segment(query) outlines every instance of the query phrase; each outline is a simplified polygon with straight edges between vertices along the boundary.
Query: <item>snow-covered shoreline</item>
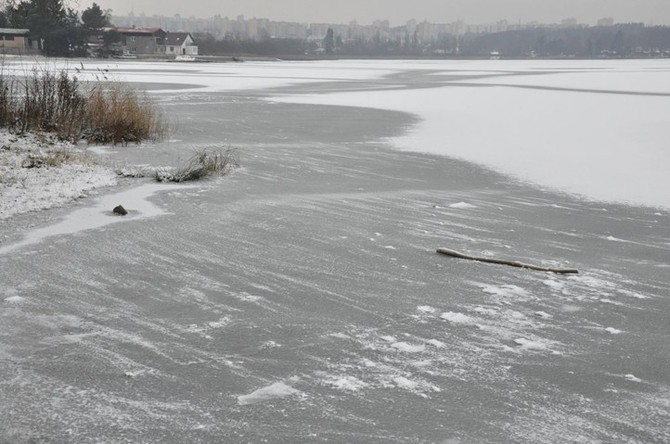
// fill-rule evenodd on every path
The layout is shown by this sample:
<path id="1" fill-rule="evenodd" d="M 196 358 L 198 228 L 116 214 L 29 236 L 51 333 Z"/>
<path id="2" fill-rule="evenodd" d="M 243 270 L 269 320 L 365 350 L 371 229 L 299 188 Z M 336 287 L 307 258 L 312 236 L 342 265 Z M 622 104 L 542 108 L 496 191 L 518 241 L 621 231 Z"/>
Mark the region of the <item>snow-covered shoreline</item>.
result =
<path id="1" fill-rule="evenodd" d="M 56 207 L 86 196 L 93 190 L 116 185 L 117 176 L 113 169 L 96 161 L 95 157 L 88 152 L 85 146 L 60 141 L 48 134 L 26 134 L 20 135 L 12 134 L 5 130 L 0 130 L 0 221 L 19 214 Z"/>

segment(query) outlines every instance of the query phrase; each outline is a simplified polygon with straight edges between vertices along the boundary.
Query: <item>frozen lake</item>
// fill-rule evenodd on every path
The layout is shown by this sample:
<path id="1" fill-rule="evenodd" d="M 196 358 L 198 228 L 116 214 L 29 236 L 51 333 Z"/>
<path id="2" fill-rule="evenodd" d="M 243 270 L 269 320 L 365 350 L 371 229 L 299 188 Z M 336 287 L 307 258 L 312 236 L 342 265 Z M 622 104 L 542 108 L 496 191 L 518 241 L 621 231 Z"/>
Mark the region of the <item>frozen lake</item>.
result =
<path id="1" fill-rule="evenodd" d="M 346 62 L 209 64 L 145 63 L 86 63 L 76 74 L 87 79 L 103 76 L 130 81 L 149 89 L 175 127 L 169 140 L 154 145 L 94 150 L 113 163 L 173 165 L 189 157 L 193 148 L 238 146 L 243 167 L 232 175 L 182 188 L 135 179 L 63 208 L 11 217 L 0 226 L 0 442 L 328 442 L 347 443 L 665 442 L 670 440 L 670 224 L 666 151 L 662 143 L 668 117 L 667 61 L 469 62 L 352 61 Z M 579 268 L 578 276 L 562 276 L 436 256 L 438 247 L 550 266 Z M 118 202 L 138 216 L 120 221 L 108 213 Z M 32 65 L 16 63 L 18 73 Z"/>
<path id="2" fill-rule="evenodd" d="M 405 150 L 451 156 L 478 163 L 523 180 L 593 199 L 670 208 L 670 173 L 670 150 L 666 149 L 667 129 L 670 124 L 670 60 L 582 61 L 499 61 L 364 61 L 220 64 L 187 66 L 171 64 L 86 64 L 79 77 L 94 79 L 102 75 L 133 82 L 163 84 L 151 88 L 157 93 L 169 93 L 172 88 L 189 87 L 193 93 L 269 89 L 290 85 L 331 83 L 338 86 L 310 94 L 274 95 L 271 100 L 295 103 L 366 107 L 410 113 L 419 119 L 408 132 L 391 140 L 393 146 Z M 356 81 L 374 82 L 378 84 L 351 90 L 346 86 Z M 14 65 L 18 71 L 30 70 L 32 65 Z"/>

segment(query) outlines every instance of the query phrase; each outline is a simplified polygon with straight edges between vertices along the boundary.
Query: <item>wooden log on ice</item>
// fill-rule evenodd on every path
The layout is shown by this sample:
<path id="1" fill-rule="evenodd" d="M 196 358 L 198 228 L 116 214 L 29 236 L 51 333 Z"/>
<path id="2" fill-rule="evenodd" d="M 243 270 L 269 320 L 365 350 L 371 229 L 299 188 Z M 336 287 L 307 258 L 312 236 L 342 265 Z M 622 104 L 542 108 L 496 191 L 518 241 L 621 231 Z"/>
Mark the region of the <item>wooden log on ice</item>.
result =
<path id="1" fill-rule="evenodd" d="M 467 255 L 456 251 L 445 248 L 437 248 L 437 253 L 443 254 L 452 257 L 476 261 L 480 262 L 497 264 L 533 270 L 563 274 L 576 274 L 580 272 L 576 269 L 550 268 L 533 265 L 515 261 L 497 259 Z"/>

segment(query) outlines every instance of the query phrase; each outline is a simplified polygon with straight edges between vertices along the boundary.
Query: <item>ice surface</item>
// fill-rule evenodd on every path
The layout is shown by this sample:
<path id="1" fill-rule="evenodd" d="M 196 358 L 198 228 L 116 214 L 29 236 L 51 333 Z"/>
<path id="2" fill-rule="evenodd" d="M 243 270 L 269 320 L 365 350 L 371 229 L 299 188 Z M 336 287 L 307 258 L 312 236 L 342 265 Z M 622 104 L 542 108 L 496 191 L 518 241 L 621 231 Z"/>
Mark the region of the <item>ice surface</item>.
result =
<path id="1" fill-rule="evenodd" d="M 61 221 L 53 225 L 38 229 L 27 233 L 24 239 L 16 243 L 0 247 L 0 255 L 5 254 L 23 247 L 36 244 L 48 237 L 67 234 L 72 234 L 87 230 L 100 228 L 111 224 L 136 220 L 163 215 L 165 211 L 148 200 L 155 193 L 162 191 L 190 187 L 181 185 L 147 184 L 124 191 L 106 195 L 98 199 L 95 205 L 83 208 L 72 212 Z M 126 216 L 119 216 L 112 213 L 112 209 L 120 204 L 130 213 Z"/>
<path id="2" fill-rule="evenodd" d="M 278 382 L 259 389 L 247 395 L 238 396 L 238 405 L 248 405 L 270 401 L 276 399 L 287 397 L 293 395 L 300 394 L 301 392 L 282 382 Z"/>
<path id="3" fill-rule="evenodd" d="M 119 81 L 139 83 L 148 83 L 165 86 L 150 92 L 155 93 L 173 93 L 188 86 L 190 92 L 210 92 L 267 89 L 296 84 L 329 81 L 348 81 L 372 79 L 396 72 L 398 68 L 377 63 L 364 61 L 320 62 L 261 62 L 194 64 L 181 64 L 177 66 L 173 63 L 136 61 L 130 62 L 88 60 L 82 63 L 59 60 L 48 61 L 23 59 L 4 64 L 5 73 L 26 74 L 35 69 L 41 70 L 46 68 L 65 69 L 82 81 Z"/>
<path id="4" fill-rule="evenodd" d="M 528 89 L 501 86 L 491 87 L 475 86 L 469 80 L 465 85 L 454 82 L 440 88 L 404 89 L 295 96 L 272 99 L 286 102 L 379 108 L 412 113 L 422 120 L 405 135 L 392 139 L 399 149 L 452 156 L 474 161 L 525 180 L 595 199 L 665 207 L 670 207 L 670 178 L 664 166 L 670 164 L 670 151 L 665 149 L 665 131 L 670 97 L 662 95 L 653 96 Z M 614 85 L 603 82 L 604 71 L 611 69 L 611 63 L 593 61 L 586 63 L 575 61 L 496 64 L 489 62 L 469 63 L 433 62 L 433 67 L 452 74 L 454 69 L 469 67 L 504 67 L 520 74 L 542 72 L 540 79 L 550 78 L 552 85 L 569 89 L 587 79 L 595 86 L 623 91 L 650 91 L 665 94 L 670 92 L 670 76 L 663 62 L 622 62 L 612 75 Z M 537 76 L 520 75 L 512 78 L 519 84 L 532 86 Z M 494 77 L 485 82 L 502 82 Z"/>
<path id="5" fill-rule="evenodd" d="M 392 347 L 402 352 L 411 353 L 417 353 L 421 352 L 425 350 L 425 346 L 421 345 L 413 345 L 406 342 L 396 342 L 390 345 Z"/>
<path id="6" fill-rule="evenodd" d="M 259 92 L 233 94 L 240 101 L 195 106 L 186 89 L 169 108 L 201 140 L 220 140 L 222 120 L 229 119 L 225 131 L 245 144 L 245 171 L 198 192 L 171 193 L 169 199 L 150 199 L 175 214 L 135 223 L 140 214 L 131 212 L 130 222 L 76 236 L 63 235 L 48 242 L 56 248 L 26 248 L 26 253 L 0 256 L 0 412 L 16 432 L 0 428 L 0 441 L 26 442 L 46 436 L 58 442 L 128 439 L 138 442 L 443 442 L 447 437 L 468 442 L 667 442 L 668 378 L 662 352 L 667 343 L 668 283 L 664 267 L 668 241 L 667 214 L 654 210 L 595 204 L 509 182 L 462 162 L 389 150 L 386 143 L 359 139 L 400 132 L 395 123 L 409 121 L 406 116 L 369 110 L 321 108 L 309 128 L 298 120 L 313 108 L 259 103 Z M 496 253 L 512 244 L 520 259 L 569 261 L 585 272 L 570 278 L 503 267 L 482 267 L 435 257 L 432 248 L 445 242 L 471 251 Z M 444 62 L 390 62 L 404 69 L 422 71 L 375 82 L 337 83 L 340 87 L 381 88 L 417 76 L 445 83 L 459 73 L 440 74 Z M 268 108 L 274 115 L 263 124 L 244 127 L 251 135 L 236 134 L 234 115 L 246 112 L 259 116 Z M 334 84 L 291 86 L 291 93 L 338 89 Z M 476 203 L 476 219 L 469 210 L 448 209 L 449 203 Z M 360 134 L 339 130 L 365 116 Z M 119 240 L 132 254 L 108 254 Z M 483 74 L 470 63 L 453 62 L 455 68 Z M 166 145 L 143 147 L 149 158 L 165 149 Z M 609 234 L 631 241 L 625 244 L 605 240 Z M 20 305 L 5 300 L 17 296 L 27 298 Z M 530 62 L 527 69 L 540 70 L 543 62 Z M 291 117 L 277 123 L 284 110 Z M 4 230 L 11 238 L 22 231 Z M 468 101 L 458 105 L 468 113 Z"/>

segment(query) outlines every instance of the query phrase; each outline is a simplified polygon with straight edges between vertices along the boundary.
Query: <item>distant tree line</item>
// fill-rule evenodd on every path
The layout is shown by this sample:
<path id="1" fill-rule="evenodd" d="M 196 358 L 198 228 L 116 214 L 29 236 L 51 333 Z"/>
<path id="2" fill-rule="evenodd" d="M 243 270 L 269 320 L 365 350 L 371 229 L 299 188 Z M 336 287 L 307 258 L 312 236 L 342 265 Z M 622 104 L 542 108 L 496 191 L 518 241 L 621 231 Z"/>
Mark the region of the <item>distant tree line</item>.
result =
<path id="1" fill-rule="evenodd" d="M 103 10 L 95 3 L 80 14 L 75 10 L 65 6 L 63 0 L 9 0 L 0 4 L 0 27 L 7 28 L 29 29 L 31 38 L 39 51 L 49 56 L 86 56 L 86 45 L 87 37 L 96 30 L 109 25 L 109 14 Z"/>
<path id="2" fill-rule="evenodd" d="M 476 34 L 470 33 L 462 35 L 442 34 L 435 40 L 422 41 L 417 32 L 393 39 L 385 38 L 378 34 L 370 38 L 358 38 L 343 40 L 342 36 L 334 35 L 330 29 L 323 40 L 285 39 L 274 39 L 267 35 L 258 40 L 243 38 L 230 34 L 219 40 L 208 34 L 195 35 L 201 54 L 224 55 L 304 56 L 381 57 L 488 57 L 491 52 L 498 52 L 504 57 L 585 57 L 623 57 L 670 56 L 670 27 L 665 26 L 647 27 L 642 24 L 621 24 L 612 26 L 563 28 L 537 28 L 486 34 Z"/>
<path id="3" fill-rule="evenodd" d="M 670 27 L 646 27 L 641 24 L 621 24 L 621 25 L 597 27 L 557 29 L 540 28 L 481 35 L 466 35 L 457 41 L 460 52 L 464 55 L 478 56 L 497 50 L 505 57 L 521 57 L 531 55 L 542 57 L 558 57 L 562 56 L 591 57 L 607 56 L 614 57 L 626 57 L 642 55 L 646 52 L 659 54 L 665 51 L 670 51 Z"/>

